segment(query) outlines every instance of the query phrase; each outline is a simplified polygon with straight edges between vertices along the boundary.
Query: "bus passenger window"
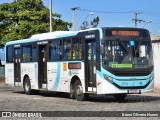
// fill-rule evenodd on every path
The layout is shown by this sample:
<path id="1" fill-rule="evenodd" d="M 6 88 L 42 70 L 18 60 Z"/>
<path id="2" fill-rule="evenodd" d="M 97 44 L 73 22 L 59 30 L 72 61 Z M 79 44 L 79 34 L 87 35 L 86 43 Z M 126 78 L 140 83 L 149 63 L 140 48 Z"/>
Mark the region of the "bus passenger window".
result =
<path id="1" fill-rule="evenodd" d="M 7 62 L 13 62 L 13 47 L 12 46 L 8 46 L 7 49 Z"/>
<path id="2" fill-rule="evenodd" d="M 23 53 L 23 61 L 26 62 L 31 61 L 31 45 L 23 45 L 23 49 L 22 47 L 23 51 L 22 55 Z"/>
<path id="3" fill-rule="evenodd" d="M 49 53 L 49 59 L 52 60 L 60 60 L 60 54 L 61 56 L 60 48 L 61 48 L 60 44 L 60 40 L 54 40 L 56 41 L 52 41 L 50 44 Z"/>
<path id="4" fill-rule="evenodd" d="M 73 60 L 81 60 L 82 58 L 82 52 L 81 39 L 79 38 L 73 38 L 73 51 L 72 52 L 73 56 Z"/>
<path id="5" fill-rule="evenodd" d="M 32 61 L 36 61 L 37 59 L 37 46 L 38 45 L 34 44 L 32 46 Z"/>
<path id="6" fill-rule="evenodd" d="M 66 40 L 66 38 L 63 42 L 63 56 L 64 60 L 70 60 L 71 58 L 71 40 L 70 39 Z"/>

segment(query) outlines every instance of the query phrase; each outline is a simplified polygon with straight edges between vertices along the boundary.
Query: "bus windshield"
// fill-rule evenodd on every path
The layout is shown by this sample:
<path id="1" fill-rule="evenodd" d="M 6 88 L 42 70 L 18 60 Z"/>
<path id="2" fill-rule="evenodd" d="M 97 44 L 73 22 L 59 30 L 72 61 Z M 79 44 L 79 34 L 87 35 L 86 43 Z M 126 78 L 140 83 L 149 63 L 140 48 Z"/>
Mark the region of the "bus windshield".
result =
<path id="1" fill-rule="evenodd" d="M 108 37 L 108 39 L 105 39 L 104 42 L 104 47 L 103 64 L 104 66 L 114 68 L 147 68 L 152 66 L 153 64 L 152 55 L 152 51 L 151 40 L 146 37 L 136 37 L 138 38 L 131 36 L 124 37 L 120 37 L 116 36 L 117 37 Z M 137 35 L 135 32 L 134 35 Z M 130 34 L 132 34 L 131 32 Z"/>

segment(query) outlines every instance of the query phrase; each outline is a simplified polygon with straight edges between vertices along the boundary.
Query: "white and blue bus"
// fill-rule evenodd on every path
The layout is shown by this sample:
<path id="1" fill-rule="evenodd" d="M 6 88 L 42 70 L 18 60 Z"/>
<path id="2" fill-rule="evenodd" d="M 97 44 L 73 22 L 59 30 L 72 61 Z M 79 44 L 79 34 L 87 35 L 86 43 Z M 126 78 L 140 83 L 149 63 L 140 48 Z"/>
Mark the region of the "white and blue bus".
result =
<path id="1" fill-rule="evenodd" d="M 75 98 L 79 101 L 85 100 L 89 94 L 109 94 L 113 95 L 117 99 L 124 99 L 127 94 L 140 94 L 141 92 L 154 91 L 154 82 L 153 61 L 151 41 L 149 31 L 145 29 L 135 28 L 107 27 L 105 28 L 96 28 L 80 31 L 63 31 L 40 34 L 34 35 L 28 39 L 13 41 L 6 43 L 6 49 L 5 80 L 6 84 L 14 86 L 19 86 L 23 87 L 26 94 L 35 94 L 39 92 L 39 90 L 43 90 L 69 93 L 71 98 Z"/>

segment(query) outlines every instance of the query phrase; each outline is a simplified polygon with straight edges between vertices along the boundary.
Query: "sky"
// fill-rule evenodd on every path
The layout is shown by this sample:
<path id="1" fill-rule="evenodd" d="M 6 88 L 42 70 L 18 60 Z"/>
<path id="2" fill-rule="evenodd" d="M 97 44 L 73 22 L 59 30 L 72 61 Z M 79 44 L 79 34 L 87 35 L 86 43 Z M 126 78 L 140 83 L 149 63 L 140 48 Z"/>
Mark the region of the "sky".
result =
<path id="1" fill-rule="evenodd" d="M 138 14 L 138 19 L 145 21 L 145 22 L 138 23 L 138 27 L 143 28 L 143 27 L 147 29 L 152 33 L 150 34 L 160 34 L 160 0 L 52 0 L 53 13 L 57 13 L 62 15 L 63 20 L 71 23 L 72 21 L 72 12 L 71 8 L 78 7 L 80 8 L 80 10 L 76 10 L 76 14 L 75 19 L 76 17 L 75 23 L 76 29 L 77 31 L 82 24 L 82 23 L 85 19 L 87 17 L 87 21 L 91 21 L 95 17 L 99 16 L 100 20 L 99 26 L 97 27 L 116 27 L 114 26 L 121 27 L 133 27 L 135 26 L 133 20 L 135 16 L 134 12 L 138 12 L 141 14 Z M 50 4 L 50 0 L 43 0 L 44 5 L 48 7 L 49 9 Z M 13 0 L 0 0 L 0 4 L 13 2 Z M 87 15 L 91 12 L 93 12 L 93 15 L 89 15 L 88 18 Z M 151 24 L 149 22 L 152 20 Z"/>

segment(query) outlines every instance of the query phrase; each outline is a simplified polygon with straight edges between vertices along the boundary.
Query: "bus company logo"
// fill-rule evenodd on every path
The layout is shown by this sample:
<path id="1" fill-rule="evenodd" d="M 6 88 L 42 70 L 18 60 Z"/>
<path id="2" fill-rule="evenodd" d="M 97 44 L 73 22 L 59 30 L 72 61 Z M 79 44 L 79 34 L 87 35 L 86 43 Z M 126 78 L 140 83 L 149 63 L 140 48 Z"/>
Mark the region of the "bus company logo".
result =
<path id="1" fill-rule="evenodd" d="M 71 75 L 72 77 L 72 71 L 70 69 L 68 73 L 70 77 Z"/>
<path id="2" fill-rule="evenodd" d="M 95 34 L 91 34 L 93 35 L 87 35 L 86 34 L 85 39 L 88 39 L 95 38 Z"/>
<path id="3" fill-rule="evenodd" d="M 12 117 L 11 114 L 11 112 L 2 112 L 2 117 Z"/>

